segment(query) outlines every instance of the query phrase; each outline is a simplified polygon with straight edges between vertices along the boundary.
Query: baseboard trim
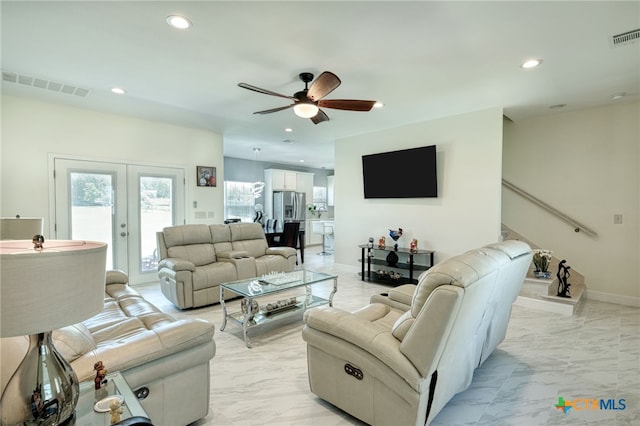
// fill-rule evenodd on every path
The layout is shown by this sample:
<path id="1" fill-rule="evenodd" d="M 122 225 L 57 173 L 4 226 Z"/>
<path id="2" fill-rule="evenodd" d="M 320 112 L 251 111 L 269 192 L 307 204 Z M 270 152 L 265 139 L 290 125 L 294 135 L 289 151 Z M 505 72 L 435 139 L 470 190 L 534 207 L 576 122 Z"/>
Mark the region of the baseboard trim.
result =
<path id="1" fill-rule="evenodd" d="M 610 303 L 618 304 L 627 306 L 640 307 L 640 297 L 636 297 L 603 292 L 595 291 L 587 289 L 585 295 L 587 299 Z"/>

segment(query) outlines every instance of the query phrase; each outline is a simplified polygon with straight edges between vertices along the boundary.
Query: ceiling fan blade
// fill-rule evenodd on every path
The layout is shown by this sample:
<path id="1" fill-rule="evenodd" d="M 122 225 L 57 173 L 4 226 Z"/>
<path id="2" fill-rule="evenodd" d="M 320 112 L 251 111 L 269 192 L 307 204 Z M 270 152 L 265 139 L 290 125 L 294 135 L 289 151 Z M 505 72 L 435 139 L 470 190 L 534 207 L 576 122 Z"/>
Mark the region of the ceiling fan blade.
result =
<path id="1" fill-rule="evenodd" d="M 246 89 L 260 93 L 284 98 L 293 100 L 297 99 L 287 95 L 285 95 L 261 88 L 245 83 L 238 83 L 238 86 Z"/>
<path id="2" fill-rule="evenodd" d="M 318 102 L 318 106 L 321 107 L 344 110 L 355 111 L 370 111 L 373 107 L 376 101 L 364 100 L 335 99 L 334 99 L 329 100 L 321 100 Z"/>
<path id="3" fill-rule="evenodd" d="M 296 103 L 281 107 L 266 110 L 254 112 L 253 114 L 265 114 L 272 113 L 280 111 L 293 107 L 295 104 Z"/>
<path id="4" fill-rule="evenodd" d="M 341 83 L 341 80 L 334 74 L 328 71 L 324 71 L 312 84 L 309 88 L 307 94 L 308 98 L 313 101 L 317 101 L 321 99 L 338 87 Z"/>
<path id="5" fill-rule="evenodd" d="M 330 120 L 328 116 L 321 110 L 319 110 L 317 114 L 313 117 L 311 117 L 311 121 L 316 125 L 322 122 Z"/>

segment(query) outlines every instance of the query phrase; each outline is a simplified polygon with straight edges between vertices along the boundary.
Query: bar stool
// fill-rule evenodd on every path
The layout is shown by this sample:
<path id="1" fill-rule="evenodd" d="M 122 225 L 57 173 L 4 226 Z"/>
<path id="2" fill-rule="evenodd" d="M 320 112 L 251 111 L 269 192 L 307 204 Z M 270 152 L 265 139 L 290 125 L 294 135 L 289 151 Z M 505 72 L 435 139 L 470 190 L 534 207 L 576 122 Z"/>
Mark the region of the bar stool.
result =
<path id="1" fill-rule="evenodd" d="M 322 234 L 323 241 L 322 245 L 323 249 L 322 252 L 319 252 L 318 255 L 329 255 L 333 254 L 333 244 L 327 244 L 327 240 L 329 240 L 332 238 L 334 231 L 333 225 L 331 224 L 323 223 Z"/>

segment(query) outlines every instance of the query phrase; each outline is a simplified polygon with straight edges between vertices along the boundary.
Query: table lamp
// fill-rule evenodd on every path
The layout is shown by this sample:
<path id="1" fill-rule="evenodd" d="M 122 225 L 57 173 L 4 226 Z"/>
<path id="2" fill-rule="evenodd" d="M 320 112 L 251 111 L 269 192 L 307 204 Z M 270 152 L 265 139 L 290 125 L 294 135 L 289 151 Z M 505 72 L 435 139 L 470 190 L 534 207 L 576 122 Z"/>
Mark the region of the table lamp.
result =
<path id="1" fill-rule="evenodd" d="M 43 218 L 23 218 L 19 216 L 14 217 L 16 218 L 0 217 L 0 240 L 23 240 L 32 238 L 34 235 L 43 233 Z"/>
<path id="2" fill-rule="evenodd" d="M 29 349 L 15 372 L 8 382 L 0 401 L 1 425 L 66 425 L 75 423 L 75 409 L 79 393 L 78 380 L 69 363 L 60 355 L 52 344 L 51 331 L 68 325 L 75 324 L 100 312 L 104 306 L 105 271 L 107 244 L 99 242 L 62 240 L 45 241 L 40 235 L 31 240 L 0 241 L 0 338 L 29 335 Z"/>

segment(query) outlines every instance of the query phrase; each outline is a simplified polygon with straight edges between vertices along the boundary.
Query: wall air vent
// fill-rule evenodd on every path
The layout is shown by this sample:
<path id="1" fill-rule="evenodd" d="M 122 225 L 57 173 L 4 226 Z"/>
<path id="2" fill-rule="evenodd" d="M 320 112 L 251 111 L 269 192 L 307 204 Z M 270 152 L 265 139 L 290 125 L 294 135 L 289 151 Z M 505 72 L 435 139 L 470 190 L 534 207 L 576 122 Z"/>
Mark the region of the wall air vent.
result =
<path id="1" fill-rule="evenodd" d="M 640 29 L 630 31 L 612 36 L 610 42 L 613 47 L 617 47 L 623 45 L 630 44 L 640 40 Z"/>
<path id="2" fill-rule="evenodd" d="M 66 94 L 74 95 L 82 97 L 86 97 L 89 93 L 89 89 L 80 88 L 70 85 L 52 81 L 50 81 L 26 75 L 19 74 L 2 70 L 2 80 L 5 82 L 19 84 Z"/>

